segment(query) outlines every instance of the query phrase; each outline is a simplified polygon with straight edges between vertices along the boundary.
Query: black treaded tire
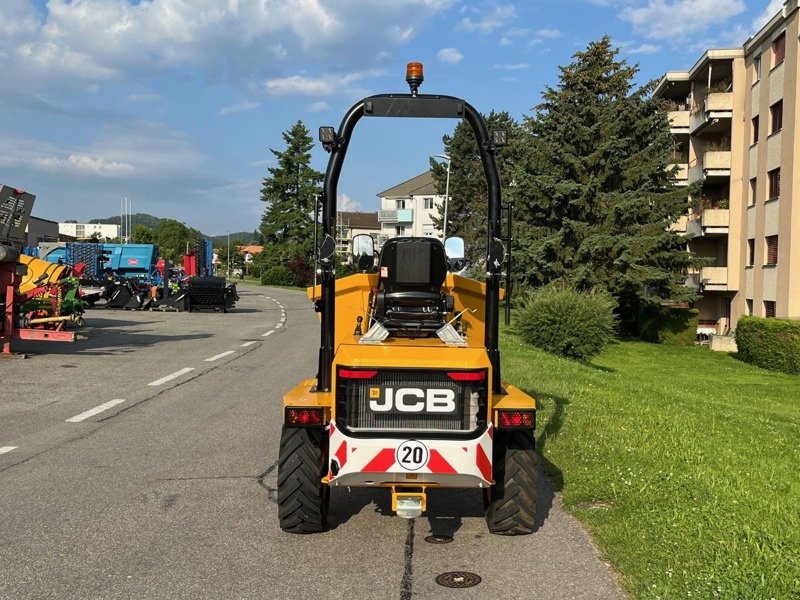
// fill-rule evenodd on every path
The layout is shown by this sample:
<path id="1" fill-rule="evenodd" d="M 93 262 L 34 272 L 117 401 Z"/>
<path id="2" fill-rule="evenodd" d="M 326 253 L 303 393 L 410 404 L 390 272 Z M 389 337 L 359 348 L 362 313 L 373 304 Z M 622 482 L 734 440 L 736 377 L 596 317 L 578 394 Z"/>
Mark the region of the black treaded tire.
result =
<path id="1" fill-rule="evenodd" d="M 287 532 L 302 534 L 322 532 L 326 526 L 329 498 L 329 488 L 320 481 L 327 473 L 328 447 L 328 435 L 324 429 L 308 428 L 290 428 L 284 427 L 282 431 L 279 452 L 277 483 L 277 492 L 280 528 Z"/>
<path id="2" fill-rule="evenodd" d="M 536 482 L 535 463 L 535 444 L 532 431 L 528 430 L 504 431 L 496 429 L 493 444 L 493 477 L 496 485 L 484 493 L 485 518 L 490 532 L 499 535 L 521 535 L 533 533 L 535 525 Z"/>

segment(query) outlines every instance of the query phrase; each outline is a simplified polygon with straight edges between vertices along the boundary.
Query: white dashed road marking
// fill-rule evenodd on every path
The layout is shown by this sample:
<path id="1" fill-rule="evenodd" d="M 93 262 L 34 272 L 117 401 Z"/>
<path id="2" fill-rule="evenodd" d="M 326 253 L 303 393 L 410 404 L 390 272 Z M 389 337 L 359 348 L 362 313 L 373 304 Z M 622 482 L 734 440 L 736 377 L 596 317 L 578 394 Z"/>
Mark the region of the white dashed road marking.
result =
<path id="1" fill-rule="evenodd" d="M 12 451 L 19 447 L 15 446 L 2 446 L 4 447 L 0 447 L 0 454 L 4 454 Z"/>
<path id="2" fill-rule="evenodd" d="M 148 386 L 159 386 L 194 370 L 194 368 L 189 368 L 187 367 L 154 381 L 149 383 Z"/>
<path id="3" fill-rule="evenodd" d="M 80 422 L 115 406 L 124 402 L 125 402 L 125 399 L 114 399 L 73 417 L 66 419 L 66 422 L 70 422 L 75 423 Z"/>
<path id="4" fill-rule="evenodd" d="M 276 332 L 273 330 L 271 330 L 267 332 L 263 334 L 262 333 L 262 337 L 266 337 Z"/>
<path id="5" fill-rule="evenodd" d="M 205 362 L 213 362 L 220 359 L 224 357 L 235 353 L 235 351 L 231 350 L 229 350 L 216 355 L 209 358 L 205 359 Z"/>
<path id="6" fill-rule="evenodd" d="M 279 329 L 279 328 L 283 327 L 283 323 L 281 322 L 275 325 L 275 329 Z"/>
<path id="7" fill-rule="evenodd" d="M 240 347 L 248 347 L 258 342 L 256 341 L 258 340 L 251 340 L 240 345 Z"/>

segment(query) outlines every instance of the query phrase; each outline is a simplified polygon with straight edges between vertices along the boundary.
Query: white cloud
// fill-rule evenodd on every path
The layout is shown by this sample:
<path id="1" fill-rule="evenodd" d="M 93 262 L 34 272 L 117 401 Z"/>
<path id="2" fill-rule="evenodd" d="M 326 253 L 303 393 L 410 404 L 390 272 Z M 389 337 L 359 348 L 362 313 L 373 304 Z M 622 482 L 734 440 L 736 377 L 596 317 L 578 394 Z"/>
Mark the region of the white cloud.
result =
<path id="1" fill-rule="evenodd" d="M 235 113 L 243 112 L 252 110 L 259 107 L 261 105 L 259 103 L 248 101 L 244 101 L 239 103 L 221 108 L 217 113 L 218 116 L 223 116 Z"/>
<path id="2" fill-rule="evenodd" d="M 313 113 L 330 111 L 331 109 L 330 105 L 326 102 L 322 101 L 318 101 L 311 104 L 308 108 L 309 112 L 315 112 Z"/>
<path id="3" fill-rule="evenodd" d="M 537 38 L 548 39 L 553 39 L 561 37 L 561 33 L 560 30 L 553 28 L 543 28 L 535 31 L 535 35 Z"/>
<path id="4" fill-rule="evenodd" d="M 338 201 L 338 209 L 341 211 L 348 211 L 352 212 L 359 211 L 361 207 L 359 202 L 355 200 L 346 194 L 339 194 Z"/>
<path id="5" fill-rule="evenodd" d="M 651 44 L 645 43 L 627 50 L 627 53 L 631 55 L 640 54 L 653 54 L 659 51 L 661 48 L 660 46 Z"/>
<path id="6" fill-rule="evenodd" d="M 765 25 L 777 14 L 781 11 L 785 0 L 770 0 L 769 4 L 759 16 L 753 20 L 751 27 L 753 34 L 759 30 Z"/>
<path id="7" fill-rule="evenodd" d="M 437 54 L 438 60 L 445 63 L 453 64 L 457 64 L 463 60 L 464 56 L 457 48 L 442 48 Z"/>
<path id="8" fill-rule="evenodd" d="M 516 18 L 516 10 L 513 4 L 493 4 L 487 9 L 479 9 L 473 8 L 471 12 L 475 13 L 475 17 L 469 16 L 464 18 L 457 24 L 457 29 L 468 32 L 477 32 L 481 34 L 489 34 L 497 29 L 505 26 Z"/>
<path id="9" fill-rule="evenodd" d="M 76 175 L 149 179 L 157 179 L 167 176 L 185 176 L 197 172 L 206 158 L 199 150 L 197 141 L 183 133 L 172 129 L 162 124 L 148 121 L 132 121 L 107 125 L 101 129 L 94 139 L 86 144 L 57 144 L 11 134 L 4 138 L 6 143 L 0 148 L 0 165 L 42 172 Z"/>
<path id="10" fill-rule="evenodd" d="M 497 64 L 493 65 L 493 69 L 498 70 L 513 71 L 518 70 L 522 70 L 527 69 L 531 67 L 531 65 L 527 63 L 517 63 L 513 64 Z"/>
<path id="11" fill-rule="evenodd" d="M 621 19 L 630 22 L 636 32 L 648 38 L 677 40 L 707 29 L 712 24 L 717 26 L 745 10 L 744 0 L 675 0 L 671 3 L 666 0 L 648 0 L 647 5 L 639 8 L 627 7 L 619 15 Z"/>
<path id="12" fill-rule="evenodd" d="M 0 7 L 0 71 L 19 86 L 34 91 L 48 87 L 64 87 L 111 80 L 135 80 L 172 69 L 198 69 L 212 81 L 227 80 L 245 88 L 257 81 L 279 78 L 287 71 L 302 65 L 323 62 L 358 68 L 373 64 L 374 57 L 411 41 L 433 16 L 449 8 L 455 0 L 395 0 L 391 2 L 300 0 L 154 0 L 147 2 L 135 0 L 49 0 L 38 13 L 31 0 L 1 0 Z"/>
<path id="13" fill-rule="evenodd" d="M 70 154 L 67 158 L 45 157 L 34 159 L 32 165 L 50 172 L 70 172 L 79 174 L 102 175 L 116 175 L 127 174 L 135 170 L 133 165 L 109 160 L 100 157 L 76 154 Z"/>
<path id="14" fill-rule="evenodd" d="M 499 45 L 502 46 L 509 46 L 514 44 L 512 43 L 514 43 L 512 39 L 506 36 L 502 36 L 500 40 Z"/>
<path id="15" fill-rule="evenodd" d="M 331 73 L 317 77 L 313 77 L 305 75 L 296 75 L 268 80 L 264 85 L 265 92 L 272 96 L 286 96 L 299 95 L 311 97 L 327 96 L 346 91 L 357 96 L 361 94 L 362 90 L 351 86 L 366 78 L 373 77 L 383 74 L 383 71 L 374 69 L 360 72 L 344 73 Z"/>

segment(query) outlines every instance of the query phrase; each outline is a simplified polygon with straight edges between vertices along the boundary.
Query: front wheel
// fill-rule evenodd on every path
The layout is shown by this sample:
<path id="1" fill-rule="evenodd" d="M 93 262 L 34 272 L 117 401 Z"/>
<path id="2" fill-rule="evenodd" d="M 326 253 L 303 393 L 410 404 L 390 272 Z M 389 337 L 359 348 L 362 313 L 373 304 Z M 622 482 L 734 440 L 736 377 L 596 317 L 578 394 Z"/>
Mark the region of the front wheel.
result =
<path id="1" fill-rule="evenodd" d="M 323 531 L 326 525 L 329 499 L 329 488 L 320 481 L 327 473 L 328 449 L 328 438 L 326 430 L 309 428 L 290 428 L 284 427 L 281 436 L 278 465 L 277 490 L 280 526 L 282 530 L 293 533 L 314 533 Z"/>
<path id="2" fill-rule="evenodd" d="M 532 431 L 526 430 L 505 431 L 496 430 L 493 443 L 493 477 L 496 484 L 484 494 L 485 516 L 490 533 L 502 535 L 518 535 L 529 534 L 534 532 L 536 491 L 535 454 L 535 445 Z"/>

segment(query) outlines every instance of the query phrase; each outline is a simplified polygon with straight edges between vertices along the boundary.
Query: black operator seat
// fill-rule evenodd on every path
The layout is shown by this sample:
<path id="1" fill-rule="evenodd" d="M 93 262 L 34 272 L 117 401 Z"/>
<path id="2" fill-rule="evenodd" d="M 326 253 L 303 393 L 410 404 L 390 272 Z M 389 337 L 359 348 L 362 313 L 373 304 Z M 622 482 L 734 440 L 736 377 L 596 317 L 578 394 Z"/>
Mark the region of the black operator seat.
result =
<path id="1" fill-rule="evenodd" d="M 375 301 L 375 317 L 391 332 L 401 336 L 419 336 L 434 335 L 436 330 L 445 325 L 447 313 L 453 311 L 453 298 L 443 293 L 442 289 L 447 273 L 447 261 L 444 246 L 440 240 L 433 238 L 400 237 L 387 240 L 384 244 L 379 259 L 379 285 Z"/>

